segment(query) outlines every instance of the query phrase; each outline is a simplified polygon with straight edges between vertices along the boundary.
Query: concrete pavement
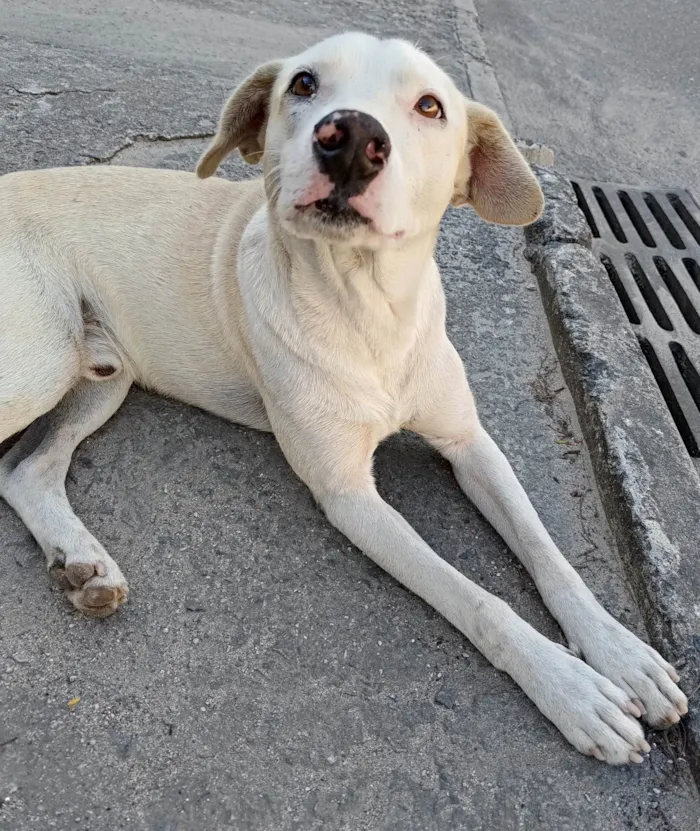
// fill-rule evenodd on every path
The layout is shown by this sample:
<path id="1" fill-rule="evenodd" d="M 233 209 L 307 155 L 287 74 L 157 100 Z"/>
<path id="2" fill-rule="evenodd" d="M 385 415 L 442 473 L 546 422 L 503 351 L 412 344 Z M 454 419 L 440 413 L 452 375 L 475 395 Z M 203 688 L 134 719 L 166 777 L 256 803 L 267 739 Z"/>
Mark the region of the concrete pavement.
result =
<path id="1" fill-rule="evenodd" d="M 615 0 L 589 0 L 583 4 L 563 0 L 476 0 L 489 57 L 497 76 L 517 137 L 545 143 L 554 149 L 558 168 L 571 177 L 638 185 L 685 187 L 700 198 L 700 145 L 696 139 L 700 122 L 700 49 L 700 9 L 694 0 Z"/>
<path id="2" fill-rule="evenodd" d="M 589 829 L 698 829 L 698 798 L 678 741 L 652 734 L 652 758 L 641 767 L 614 770 L 576 754 L 509 679 L 494 669 L 435 612 L 393 582 L 330 527 L 286 465 L 273 439 L 220 421 L 199 411 L 135 391 L 112 420 L 78 449 L 67 486 L 76 511 L 122 566 L 133 591 L 125 609 L 103 623 L 80 618 L 48 584 L 41 556 L 20 521 L 0 503 L 0 800 L 0 826 L 17 831 L 60 829 L 169 831 L 223 829 Z M 467 64 L 457 42 L 470 20 L 449 4 L 295 4 L 256 6 L 233 2 L 29 2 L 21 6 L 0 0 L 0 170 L 87 163 L 149 164 L 191 169 L 230 86 L 258 62 L 332 32 L 353 27 L 420 40 L 467 89 Z M 484 422 L 507 454 L 556 540 L 608 608 L 642 635 L 641 622 L 605 523 L 569 394 L 559 373 L 535 281 L 523 259 L 521 233 L 486 225 L 465 210 L 447 215 L 438 251 L 448 296 L 450 332 L 468 367 Z M 549 637 L 561 638 L 527 575 L 459 491 L 446 465 L 410 435 L 389 440 L 377 454 L 379 490 L 448 561 L 504 599 Z M 255 173 L 232 161 L 226 175 Z"/>

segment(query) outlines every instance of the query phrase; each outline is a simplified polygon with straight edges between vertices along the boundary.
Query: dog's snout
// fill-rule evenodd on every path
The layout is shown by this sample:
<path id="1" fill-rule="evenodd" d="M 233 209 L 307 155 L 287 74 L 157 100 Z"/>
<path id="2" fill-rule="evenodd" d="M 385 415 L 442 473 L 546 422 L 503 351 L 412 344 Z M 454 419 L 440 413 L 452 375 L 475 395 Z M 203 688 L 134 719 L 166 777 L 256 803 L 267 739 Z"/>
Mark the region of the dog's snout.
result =
<path id="1" fill-rule="evenodd" d="M 365 113 L 349 110 L 339 110 L 330 114 L 317 123 L 314 130 L 314 152 L 322 171 L 338 186 L 348 186 L 354 189 L 362 188 L 382 170 L 388 160 L 391 150 L 391 143 L 388 135 L 377 119 Z"/>

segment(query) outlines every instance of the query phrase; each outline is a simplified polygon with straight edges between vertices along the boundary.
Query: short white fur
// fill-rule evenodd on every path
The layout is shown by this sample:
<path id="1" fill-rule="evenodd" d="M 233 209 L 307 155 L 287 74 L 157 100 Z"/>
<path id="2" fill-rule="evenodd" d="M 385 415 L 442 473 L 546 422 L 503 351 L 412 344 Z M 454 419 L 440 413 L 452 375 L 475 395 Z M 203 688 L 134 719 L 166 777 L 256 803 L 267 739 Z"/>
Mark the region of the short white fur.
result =
<path id="1" fill-rule="evenodd" d="M 688 708 L 673 667 L 606 613 L 551 540 L 506 460 L 479 422 L 464 368 L 445 331 L 445 300 L 433 254 L 440 219 L 449 204 L 469 204 L 488 221 L 527 225 L 541 212 L 542 196 L 534 177 L 493 112 L 463 98 L 453 83 L 429 58 L 408 44 L 350 33 L 322 42 L 300 56 L 262 66 L 236 90 L 223 112 L 218 134 L 199 165 L 199 176 L 210 177 L 226 154 L 238 148 L 247 160 L 263 162 L 264 180 L 237 184 L 176 172 L 107 168 L 65 169 L 9 174 L 0 180 L 0 441 L 28 428 L 0 462 L 0 492 L 31 530 L 76 607 L 97 617 L 113 613 L 127 597 L 129 588 L 118 566 L 75 515 L 66 497 L 64 481 L 73 449 L 117 411 L 133 382 L 259 430 L 272 430 L 292 468 L 311 490 L 331 522 L 380 566 L 438 610 L 495 665 L 510 675 L 577 750 L 613 764 L 640 762 L 649 748 L 637 718 L 643 715 L 652 726 L 673 725 Z M 569 641 L 570 650 L 553 643 L 439 557 L 376 492 L 371 458 L 379 441 L 405 426 L 420 434 L 451 462 L 459 484 L 524 564 Z M 296 205 L 318 175 L 311 147 L 312 128 L 321 116 L 340 108 L 362 110 L 380 121 L 391 138 L 392 155 L 361 204 L 368 222 L 352 228 L 330 227 Z M 320 86 L 311 100 L 296 100 L 287 90 L 295 71 L 313 70 Z M 413 109 L 416 99 L 427 92 L 439 98 L 447 118 L 431 122 Z"/>

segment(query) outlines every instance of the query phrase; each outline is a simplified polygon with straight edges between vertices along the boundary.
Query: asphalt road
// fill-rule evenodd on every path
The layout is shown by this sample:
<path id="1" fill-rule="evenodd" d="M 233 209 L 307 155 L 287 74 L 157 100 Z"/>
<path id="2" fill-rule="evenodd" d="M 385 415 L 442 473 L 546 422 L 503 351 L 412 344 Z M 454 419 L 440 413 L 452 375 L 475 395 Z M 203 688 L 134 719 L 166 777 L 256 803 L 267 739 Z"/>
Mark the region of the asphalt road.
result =
<path id="1" fill-rule="evenodd" d="M 75 510 L 117 560 L 131 583 L 130 601 L 116 616 L 102 622 L 83 619 L 49 586 L 41 556 L 24 526 L 0 503 L 0 824 L 11 831 L 115 831 L 215 831 L 505 829 L 688 831 L 698 828 L 698 801 L 677 734 L 651 737 L 651 758 L 634 769 L 612 769 L 576 754 L 511 681 L 490 665 L 437 614 L 382 573 L 331 528 L 289 469 L 272 438 L 236 427 L 189 407 L 134 391 L 114 418 L 78 448 L 67 485 Z M 417 39 L 466 85 L 451 3 L 316 3 L 170 2 L 0 0 L 0 171 L 65 164 L 110 163 L 192 168 L 230 87 L 257 63 L 336 31 L 353 28 Z M 645 636 L 601 510 L 572 405 L 558 369 L 534 278 L 522 257 L 521 233 L 484 224 L 468 211 L 453 212 L 445 220 L 438 251 L 448 298 L 450 333 L 467 364 L 483 420 L 510 459 L 554 537 L 608 609 Z M 447 466 L 410 435 L 388 441 L 377 455 L 379 489 L 444 558 L 505 600 L 549 637 L 562 638 L 526 574 L 459 491 Z M 230 176 L 255 174 L 232 161 L 224 170 Z"/>
<path id="2" fill-rule="evenodd" d="M 569 175 L 633 185 L 678 186 L 689 188 L 700 200 L 700 5 L 694 0 L 586 0 L 476 0 L 484 39 L 518 137 L 545 143 L 554 149 L 558 168 Z"/>

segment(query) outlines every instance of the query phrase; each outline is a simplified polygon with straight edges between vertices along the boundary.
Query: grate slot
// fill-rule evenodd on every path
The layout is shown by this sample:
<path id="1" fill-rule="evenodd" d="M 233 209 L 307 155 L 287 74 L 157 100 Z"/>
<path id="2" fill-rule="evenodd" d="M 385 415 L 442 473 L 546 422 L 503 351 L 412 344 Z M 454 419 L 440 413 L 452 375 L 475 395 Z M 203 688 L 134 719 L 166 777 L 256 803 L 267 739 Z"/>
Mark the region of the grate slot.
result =
<path id="1" fill-rule="evenodd" d="M 689 454 L 693 457 L 700 458 L 700 449 L 666 374 L 652 345 L 646 338 L 638 338 L 640 346 L 664 399 Z"/>
<path id="2" fill-rule="evenodd" d="M 689 275 L 697 287 L 698 291 L 700 291 L 700 266 L 695 260 L 688 258 L 684 258 L 683 263 Z"/>
<path id="3" fill-rule="evenodd" d="M 657 248 L 656 244 L 652 235 L 629 194 L 621 190 L 616 193 L 623 207 L 630 219 L 642 242 L 648 247 Z"/>
<path id="4" fill-rule="evenodd" d="M 626 243 L 627 239 L 616 215 L 606 195 L 600 187 L 594 186 L 592 191 L 609 226 L 615 237 L 619 242 Z"/>
<path id="5" fill-rule="evenodd" d="M 669 202 L 674 209 L 685 226 L 693 237 L 696 243 L 700 246 L 700 227 L 688 210 L 683 202 L 677 194 L 668 193 L 667 198 Z"/>
<path id="6" fill-rule="evenodd" d="M 617 271 L 610 258 L 602 253 L 600 259 L 616 292 L 630 323 L 637 325 L 641 322 L 634 305 Z"/>
<path id="7" fill-rule="evenodd" d="M 636 257 L 629 252 L 625 254 L 625 260 L 632 276 L 638 288 L 657 324 L 663 329 L 667 331 L 673 331 L 673 326 L 669 318 L 647 276 Z"/>
<path id="8" fill-rule="evenodd" d="M 580 186 L 577 182 L 573 181 L 571 183 L 575 194 L 578 205 L 585 217 L 594 238 L 600 238 L 600 234 L 596 223 L 587 201 Z"/>
<path id="9" fill-rule="evenodd" d="M 676 303 L 688 325 L 696 334 L 700 334 L 700 315 L 699 315 L 675 274 L 664 258 L 656 256 L 652 259 L 661 277 Z"/>
<path id="10" fill-rule="evenodd" d="M 682 345 L 672 340 L 669 345 L 670 349 L 680 373 L 699 412 L 700 412 L 700 374 L 693 364 Z"/>
<path id="11" fill-rule="evenodd" d="M 671 244 L 678 249 L 685 249 L 685 245 L 678 232 L 654 196 L 648 192 L 643 193 L 644 201 Z"/>

